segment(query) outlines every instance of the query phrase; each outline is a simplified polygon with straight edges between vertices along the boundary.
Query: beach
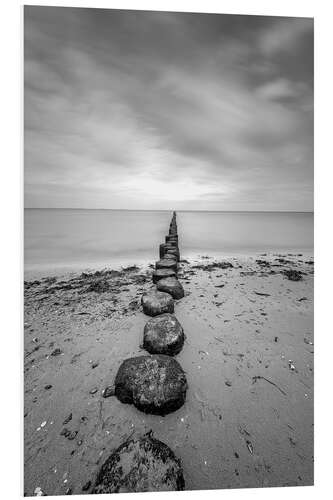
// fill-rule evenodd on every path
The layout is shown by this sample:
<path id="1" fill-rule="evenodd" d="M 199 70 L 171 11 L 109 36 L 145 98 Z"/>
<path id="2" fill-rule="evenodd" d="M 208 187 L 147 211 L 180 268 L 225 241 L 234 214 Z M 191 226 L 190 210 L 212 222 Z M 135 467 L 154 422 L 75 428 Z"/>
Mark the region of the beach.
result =
<path id="1" fill-rule="evenodd" d="M 313 485 L 313 283 L 314 263 L 311 251 L 269 252 L 241 254 L 222 258 L 215 254 L 188 255 L 183 249 L 179 276 L 186 296 L 175 304 L 175 315 L 183 326 L 186 337 L 184 348 L 176 357 L 185 371 L 189 386 L 185 403 L 179 410 L 163 417 L 145 414 L 113 397 L 103 397 L 105 388 L 112 386 L 119 366 L 124 359 L 146 353 L 140 346 L 147 317 L 143 314 L 140 301 L 143 292 L 153 287 L 151 278 L 154 261 L 143 264 L 132 260 L 132 266 L 48 275 L 26 277 L 24 296 L 24 433 L 25 495 L 32 496 L 38 487 L 48 495 L 89 493 L 101 465 L 112 451 L 128 438 L 152 430 L 154 436 L 168 445 L 182 461 L 186 490 Z M 182 233 L 180 216 L 180 239 Z"/>

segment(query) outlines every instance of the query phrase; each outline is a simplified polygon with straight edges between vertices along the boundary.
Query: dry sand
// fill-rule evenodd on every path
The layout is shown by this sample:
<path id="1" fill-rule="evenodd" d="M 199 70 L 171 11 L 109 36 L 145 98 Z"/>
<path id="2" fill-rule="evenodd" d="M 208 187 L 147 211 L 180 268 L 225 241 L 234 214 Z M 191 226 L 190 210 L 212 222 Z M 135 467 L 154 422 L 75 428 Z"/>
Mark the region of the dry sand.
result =
<path id="1" fill-rule="evenodd" d="M 186 372 L 189 386 L 185 405 L 177 411 L 164 417 L 145 415 L 132 406 L 122 404 L 114 397 L 102 398 L 102 391 L 113 383 L 118 367 L 125 358 L 145 353 L 140 347 L 147 318 L 141 311 L 140 300 L 142 292 L 152 287 L 151 269 L 128 270 L 119 274 L 111 272 L 93 276 L 75 274 L 25 283 L 25 312 L 24 407 L 25 494 L 31 496 L 39 486 L 47 495 L 83 494 L 82 487 L 95 479 L 98 469 L 112 451 L 131 435 L 138 435 L 152 429 L 155 437 L 170 446 L 183 463 L 186 489 L 200 489 L 308 485 L 313 484 L 313 264 L 307 255 L 271 255 L 231 258 L 232 268 L 211 268 L 212 258 L 198 258 L 198 262 L 182 263 L 181 280 L 187 295 L 175 305 L 175 313 L 187 336 L 182 352 L 176 358 Z M 287 269 L 296 269 L 304 273 L 302 281 L 290 281 L 282 272 Z M 61 434 L 64 428 L 68 429 L 67 436 Z M 270 263 L 257 263 L 256 258 Z"/>

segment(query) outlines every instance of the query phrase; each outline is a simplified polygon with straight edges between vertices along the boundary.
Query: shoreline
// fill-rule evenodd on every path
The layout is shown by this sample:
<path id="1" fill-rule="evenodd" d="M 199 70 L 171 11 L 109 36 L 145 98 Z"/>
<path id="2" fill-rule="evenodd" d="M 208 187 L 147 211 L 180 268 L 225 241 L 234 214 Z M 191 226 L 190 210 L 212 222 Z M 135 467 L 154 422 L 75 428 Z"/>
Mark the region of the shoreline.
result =
<path id="1" fill-rule="evenodd" d="M 179 278 L 185 289 L 185 297 L 176 304 L 176 314 L 186 333 L 186 347 L 177 356 L 190 382 L 185 405 L 177 411 L 160 419 L 146 415 L 114 398 L 102 398 L 103 390 L 112 383 L 122 359 L 146 353 L 140 346 L 146 317 L 142 314 L 140 300 L 142 293 L 152 287 L 150 266 L 132 267 L 124 270 L 109 269 L 47 277 L 25 282 L 24 348 L 25 404 L 24 414 L 25 494 L 31 497 L 38 486 L 49 495 L 90 493 L 83 489 L 88 480 L 92 481 L 105 457 L 128 437 L 152 430 L 155 436 L 171 447 L 182 460 L 187 490 L 307 485 L 313 484 L 313 262 L 311 253 L 292 252 L 224 258 L 228 265 L 211 256 L 189 261 L 184 254 Z M 298 282 L 288 279 L 286 272 L 291 269 L 296 270 L 301 278 Z M 70 431 L 68 438 L 61 434 L 65 425 Z"/>
<path id="2" fill-rule="evenodd" d="M 148 268 L 155 260 L 144 258 L 139 258 L 115 259 L 108 261 L 85 263 L 71 263 L 65 264 L 59 263 L 55 264 L 35 265 L 27 265 L 24 262 L 24 281 L 52 277 L 61 277 L 65 278 L 71 275 L 78 274 L 84 272 L 91 272 L 100 271 L 104 269 L 111 269 L 119 271 L 123 268 L 134 266 L 138 266 L 144 269 Z M 313 258 L 314 253 L 314 249 L 302 249 L 298 250 L 287 248 L 268 251 L 260 251 L 219 252 L 210 251 L 204 252 L 195 251 L 187 252 L 180 248 L 184 256 L 183 260 L 187 260 L 190 262 L 196 262 L 203 258 L 209 257 L 209 259 L 222 260 L 229 260 L 236 259 L 243 260 L 260 258 L 260 256 L 266 256 L 270 259 L 280 255 L 295 256 L 300 254 L 304 257 Z"/>

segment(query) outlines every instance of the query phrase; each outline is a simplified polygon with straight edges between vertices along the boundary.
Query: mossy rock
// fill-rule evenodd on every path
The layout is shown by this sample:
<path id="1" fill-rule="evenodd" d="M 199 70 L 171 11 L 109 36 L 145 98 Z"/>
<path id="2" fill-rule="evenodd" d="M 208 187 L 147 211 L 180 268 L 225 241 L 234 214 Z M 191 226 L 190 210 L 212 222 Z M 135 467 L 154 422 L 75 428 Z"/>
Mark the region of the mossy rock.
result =
<path id="1" fill-rule="evenodd" d="M 175 299 L 178 300 L 184 297 L 184 291 L 183 287 L 179 281 L 176 277 L 168 277 L 162 279 L 158 281 L 157 286 L 157 290 L 168 293 Z"/>
<path id="2" fill-rule="evenodd" d="M 174 301 L 170 294 L 163 292 L 154 289 L 143 294 L 141 301 L 144 313 L 150 316 L 156 316 L 167 312 L 172 313 L 174 312 Z"/>
<path id="3" fill-rule="evenodd" d="M 144 328 L 143 348 L 151 354 L 164 354 L 173 356 L 179 353 L 183 346 L 185 338 L 184 332 L 182 326 L 174 315 L 169 313 L 166 313 L 150 319 L 146 324 Z"/>
<path id="4" fill-rule="evenodd" d="M 175 277 L 177 276 L 174 270 L 172 269 L 158 269 L 153 272 L 152 279 L 155 284 L 161 279 L 169 277 Z"/>
<path id="5" fill-rule="evenodd" d="M 174 260 L 168 259 L 162 259 L 156 262 L 155 267 L 157 269 L 173 269 L 176 273 L 178 269 L 177 261 L 176 258 Z"/>
<path id="6" fill-rule="evenodd" d="M 180 365 L 174 358 L 166 355 L 153 355 L 149 356 L 142 356 L 126 359 L 121 365 L 116 376 L 115 383 L 115 394 L 120 401 L 127 404 L 133 404 L 136 408 L 145 413 L 162 415 L 163 416 L 178 409 L 184 404 L 186 396 L 187 384 L 185 374 Z"/>
<path id="7" fill-rule="evenodd" d="M 119 446 L 108 458 L 102 466 L 98 474 L 95 485 L 92 491 L 93 494 L 136 492 L 173 491 L 184 490 L 185 484 L 181 462 L 175 455 L 173 451 L 164 443 L 156 439 L 149 434 L 147 434 L 141 437 L 129 440 Z"/>

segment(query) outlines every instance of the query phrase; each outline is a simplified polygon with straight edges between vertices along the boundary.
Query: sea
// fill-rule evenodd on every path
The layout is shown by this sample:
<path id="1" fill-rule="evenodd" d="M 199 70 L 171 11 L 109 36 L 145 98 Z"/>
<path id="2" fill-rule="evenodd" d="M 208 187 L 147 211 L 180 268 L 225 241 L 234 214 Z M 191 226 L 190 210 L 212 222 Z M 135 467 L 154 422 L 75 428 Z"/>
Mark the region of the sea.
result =
<path id="1" fill-rule="evenodd" d="M 130 265 L 143 265 L 157 261 L 159 244 L 164 242 L 172 215 L 172 211 L 157 211 L 62 209 L 24 209 L 24 268 L 26 276 L 38 276 L 97 269 L 107 267 L 116 269 Z M 277 253 L 292 252 L 313 254 L 314 228 L 314 216 L 312 212 L 254 212 L 178 211 L 177 218 L 181 259 L 195 259 L 203 256 L 216 258 L 246 255 L 257 255 L 261 253 Z"/>

